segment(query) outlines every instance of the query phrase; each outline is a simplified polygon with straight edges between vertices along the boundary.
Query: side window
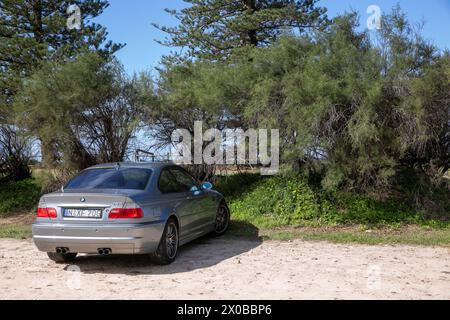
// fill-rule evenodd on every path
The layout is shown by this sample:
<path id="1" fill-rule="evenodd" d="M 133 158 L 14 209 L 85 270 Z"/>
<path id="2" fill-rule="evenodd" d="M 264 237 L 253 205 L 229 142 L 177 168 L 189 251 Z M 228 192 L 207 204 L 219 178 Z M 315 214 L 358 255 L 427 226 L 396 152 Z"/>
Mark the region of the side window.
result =
<path id="1" fill-rule="evenodd" d="M 195 180 L 187 173 L 183 170 L 179 168 L 170 168 L 169 170 L 173 175 L 178 183 L 182 187 L 183 191 L 190 191 L 192 187 L 194 187 L 196 184 Z"/>
<path id="2" fill-rule="evenodd" d="M 182 192 L 181 187 L 172 174 L 166 169 L 165 169 L 161 172 L 159 180 L 158 185 L 159 190 L 163 193 L 173 193 Z"/>

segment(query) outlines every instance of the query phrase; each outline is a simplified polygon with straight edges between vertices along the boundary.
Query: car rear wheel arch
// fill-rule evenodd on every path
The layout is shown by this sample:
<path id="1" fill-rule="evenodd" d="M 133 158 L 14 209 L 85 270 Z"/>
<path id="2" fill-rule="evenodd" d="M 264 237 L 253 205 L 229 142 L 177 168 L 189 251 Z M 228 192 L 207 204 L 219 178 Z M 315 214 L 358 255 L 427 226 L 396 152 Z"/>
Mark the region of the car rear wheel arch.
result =
<path id="1" fill-rule="evenodd" d="M 169 216 L 167 220 L 167 221 L 174 220 L 176 224 L 178 231 L 179 233 L 180 231 L 180 226 L 178 217 L 174 214 L 173 214 Z"/>
<path id="2" fill-rule="evenodd" d="M 179 246 L 179 231 L 178 220 L 176 216 L 170 216 L 166 223 L 159 245 L 157 249 L 154 253 L 150 254 L 150 258 L 156 263 L 160 265 L 167 265 L 172 263 L 176 258 Z M 169 234 L 174 234 L 174 244 L 168 244 L 167 239 L 172 238 Z M 174 250 L 170 251 L 167 250 L 168 246 L 174 248 Z M 174 229 L 169 229 L 172 225 Z M 170 253 L 174 253 L 171 257 Z"/>

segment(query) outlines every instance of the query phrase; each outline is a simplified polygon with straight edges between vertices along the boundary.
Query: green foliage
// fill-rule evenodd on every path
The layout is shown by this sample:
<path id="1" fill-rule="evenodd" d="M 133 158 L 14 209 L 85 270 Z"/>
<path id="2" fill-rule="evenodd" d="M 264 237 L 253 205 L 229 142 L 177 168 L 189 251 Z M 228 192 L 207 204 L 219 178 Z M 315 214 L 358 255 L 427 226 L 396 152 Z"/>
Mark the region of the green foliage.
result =
<path id="1" fill-rule="evenodd" d="M 107 0 L 44 0 L 34 1 L 12 0 L 1 0 L 0 6 L 0 124 L 17 125 L 16 120 L 17 112 L 12 108 L 18 93 L 27 82 L 28 77 L 37 72 L 42 66 L 50 61 L 63 61 L 72 59 L 82 52 L 95 52 L 107 59 L 123 46 L 107 40 L 107 33 L 105 27 L 93 22 L 109 5 Z M 52 134 L 48 134 L 34 136 L 41 141 L 43 163 L 51 168 L 57 164 L 59 151 L 55 145 Z M 80 8 L 82 28 L 70 30 L 66 25 L 70 16 L 66 9 L 75 4 Z M 21 124 L 20 129 L 27 134 L 36 134 L 35 130 Z M 40 127 L 39 117 L 35 124 Z M 47 81 L 46 77 L 42 81 Z"/>
<path id="2" fill-rule="evenodd" d="M 107 0 L 81 0 L 77 1 L 67 0 L 46 0 L 34 1 L 12 0 L 1 0 L 0 5 L 0 65 L 2 69 L 0 76 L 0 95 L 4 100 L 0 102 L 0 107 L 4 103 L 10 103 L 24 76 L 28 76 L 40 66 L 41 62 L 50 60 L 56 57 L 70 57 L 81 50 L 88 49 L 102 52 L 102 54 L 109 55 L 118 50 L 121 46 L 106 41 L 106 29 L 100 25 L 92 22 L 92 18 L 99 16 L 108 5 Z M 80 7 L 83 26 L 82 30 L 68 30 L 67 25 L 68 15 L 67 8 L 74 3 Z"/>
<path id="3" fill-rule="evenodd" d="M 218 177 L 215 185 L 215 189 L 227 197 L 235 197 L 241 195 L 247 191 L 248 191 L 248 188 L 261 179 L 261 175 L 250 173 L 240 173 L 232 175 Z"/>
<path id="4" fill-rule="evenodd" d="M 106 60 L 97 53 L 87 52 L 70 61 L 53 61 L 46 64 L 29 78 L 23 88 L 18 94 L 14 105 L 19 123 L 33 134 L 51 142 L 52 148 L 58 152 L 60 158 L 68 167 L 80 170 L 97 163 L 123 161 L 129 143 L 142 118 L 141 107 L 143 103 L 148 103 L 147 96 L 152 96 L 152 88 L 142 87 L 148 84 L 144 75 L 131 78 L 127 76 L 121 64 L 116 59 Z"/>
<path id="5" fill-rule="evenodd" d="M 325 213 L 336 217 L 335 221 L 339 223 L 366 224 L 375 224 L 386 225 L 399 223 L 408 224 L 414 224 L 424 222 L 422 215 L 414 209 L 401 201 L 397 201 L 389 200 L 385 202 L 373 199 L 367 196 L 340 192 L 334 195 L 331 200 L 326 200 L 323 208 Z"/>
<path id="6" fill-rule="evenodd" d="M 291 178 L 278 177 L 274 178 L 265 178 L 253 184 L 246 184 L 246 190 L 239 194 L 232 196 L 228 199 L 230 208 L 235 219 L 247 221 L 256 222 L 257 226 L 273 226 L 296 225 L 303 221 L 307 221 L 320 217 L 320 208 L 315 198 L 314 192 L 302 181 L 297 178 Z M 234 178 L 234 181 L 242 181 L 242 179 Z"/>
<path id="7" fill-rule="evenodd" d="M 352 192 L 388 194 L 397 186 L 399 174 L 406 167 L 427 178 L 424 187 L 430 180 L 441 179 L 450 166 L 450 55 L 440 51 L 421 37 L 420 31 L 396 7 L 392 13 L 383 17 L 383 28 L 377 35 L 378 41 L 372 41 L 369 33 L 358 29 L 358 16 L 354 13 L 338 17 L 325 32 L 319 31 L 308 35 L 283 37 L 268 47 L 254 48 L 232 54 L 226 61 L 199 60 L 182 64 L 169 65 L 160 75 L 164 98 L 163 105 L 173 109 L 170 102 L 177 101 L 177 114 L 188 113 L 195 115 L 196 120 L 207 120 L 218 127 L 280 129 L 282 162 L 298 171 L 320 174 L 322 187 L 329 191 L 346 190 Z"/>
<path id="8" fill-rule="evenodd" d="M 319 29 L 327 25 L 326 9 L 322 7 L 316 7 L 317 0 L 306 1 L 290 0 L 240 0 L 236 1 L 220 0 L 184 0 L 189 6 L 181 11 L 171 10 L 165 10 L 179 20 L 180 24 L 176 27 L 161 27 L 155 23 L 154 26 L 168 34 L 170 39 L 162 43 L 169 46 L 187 48 L 190 56 L 218 60 L 227 56 L 234 50 L 248 46 L 267 46 L 282 35 L 295 29 L 301 32 L 309 28 Z"/>
<path id="9" fill-rule="evenodd" d="M 37 205 L 38 202 L 41 195 L 41 188 L 39 184 L 33 179 L 28 179 L 23 181 L 15 182 L 5 182 L 0 185 L 0 217 L 9 215 L 13 213 L 17 213 L 23 211 L 28 211 L 34 209 Z"/>
<path id="10" fill-rule="evenodd" d="M 222 180 L 217 187 L 227 198 L 234 219 L 254 224 L 259 227 L 309 226 L 345 225 L 352 224 L 375 225 L 387 225 L 392 226 L 414 224 L 438 226 L 443 224 L 433 219 L 429 212 L 416 209 L 405 199 L 387 200 L 383 201 L 364 195 L 339 191 L 330 193 L 310 186 L 304 177 L 294 176 L 262 178 L 255 175 L 244 174 L 232 176 L 227 180 Z M 440 218 L 446 217 L 446 221 L 450 219 L 449 212 Z"/>

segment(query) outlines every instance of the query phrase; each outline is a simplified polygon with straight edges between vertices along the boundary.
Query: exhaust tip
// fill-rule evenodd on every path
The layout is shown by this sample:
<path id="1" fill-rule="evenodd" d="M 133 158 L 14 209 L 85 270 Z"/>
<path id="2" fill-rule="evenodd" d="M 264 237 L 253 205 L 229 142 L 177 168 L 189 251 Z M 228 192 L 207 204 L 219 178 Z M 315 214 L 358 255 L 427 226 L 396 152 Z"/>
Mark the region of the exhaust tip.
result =
<path id="1" fill-rule="evenodd" d="M 61 254 L 66 254 L 70 253 L 70 252 L 69 248 L 56 248 L 56 253 Z"/>
<path id="2" fill-rule="evenodd" d="M 112 251 L 111 249 L 107 248 L 102 248 L 98 249 L 98 254 L 105 256 L 110 255 Z"/>

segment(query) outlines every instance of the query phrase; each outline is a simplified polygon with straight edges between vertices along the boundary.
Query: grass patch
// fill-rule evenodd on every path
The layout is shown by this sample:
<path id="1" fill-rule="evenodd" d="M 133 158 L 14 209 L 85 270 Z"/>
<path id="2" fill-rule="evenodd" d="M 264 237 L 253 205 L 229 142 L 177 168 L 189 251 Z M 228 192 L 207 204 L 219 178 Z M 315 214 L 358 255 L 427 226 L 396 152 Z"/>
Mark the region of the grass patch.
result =
<path id="1" fill-rule="evenodd" d="M 296 228 L 290 227 L 257 229 L 256 227 L 249 227 L 247 223 L 242 224 L 238 221 L 233 221 L 229 233 L 232 236 L 266 240 L 289 241 L 297 239 L 307 241 L 325 241 L 333 243 L 353 243 L 371 245 L 396 245 L 400 244 L 409 245 L 450 247 L 450 228 L 434 228 L 418 226 L 403 226 L 395 228 L 383 227 L 373 230 L 363 225 L 324 227 L 302 227 Z"/>
<path id="2" fill-rule="evenodd" d="M 443 246 L 450 247 L 450 230 L 433 230 L 431 231 L 424 231 L 416 233 L 392 234 L 367 234 L 355 232 L 341 232 L 337 231 L 333 232 L 306 232 L 300 237 L 304 240 L 311 241 L 328 241 L 334 243 L 356 243 L 373 245 L 388 244 L 392 245 L 395 244 L 405 244 L 425 246 Z"/>
<path id="3" fill-rule="evenodd" d="M 0 238 L 24 239 L 28 239 L 31 238 L 32 234 L 31 225 L 18 225 L 12 224 L 10 225 L 0 225 Z"/>

